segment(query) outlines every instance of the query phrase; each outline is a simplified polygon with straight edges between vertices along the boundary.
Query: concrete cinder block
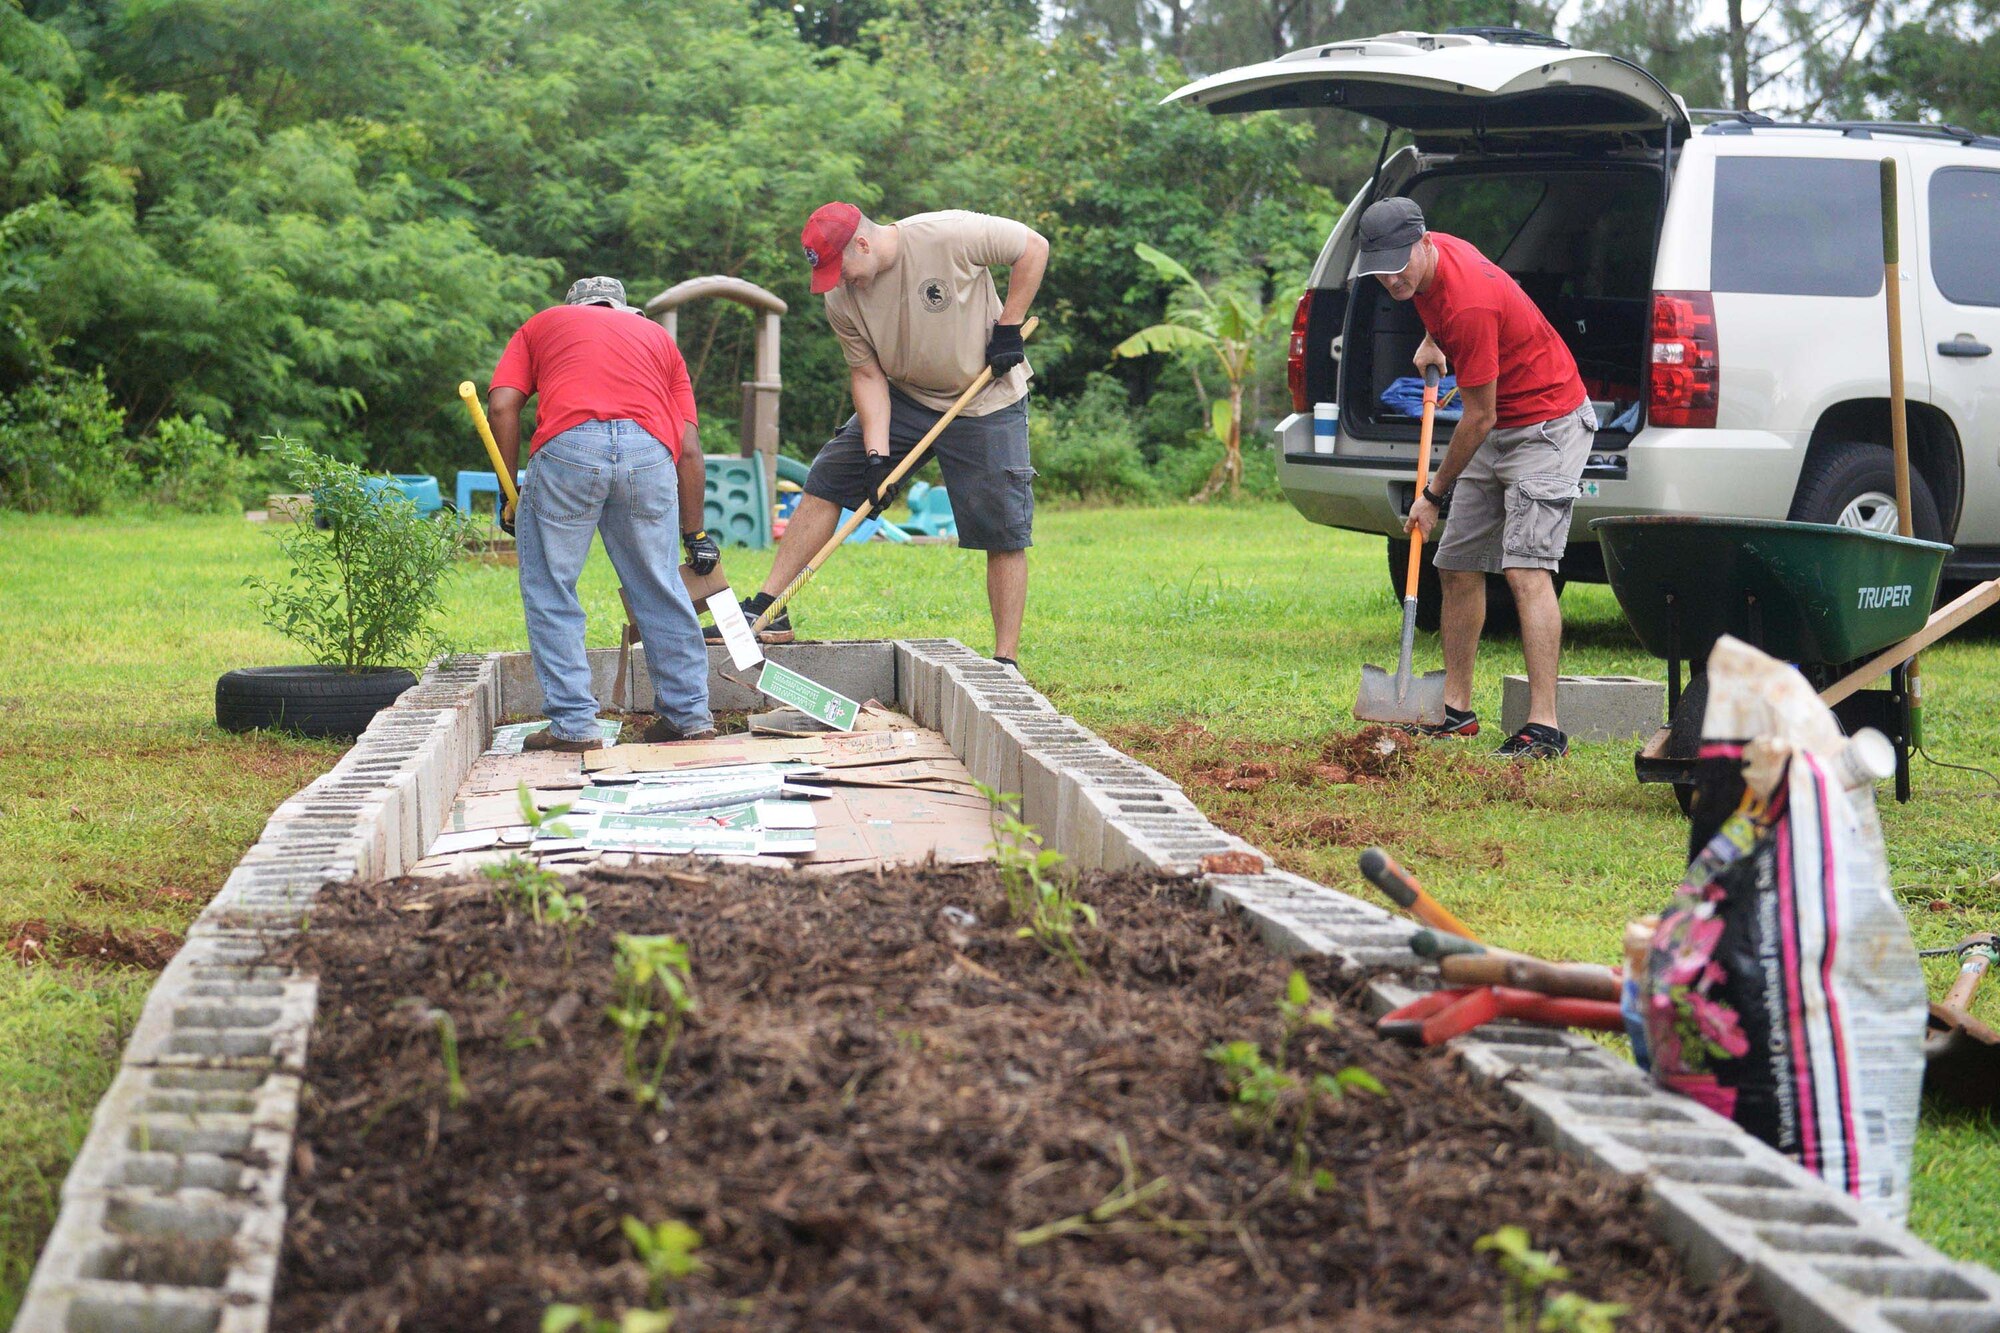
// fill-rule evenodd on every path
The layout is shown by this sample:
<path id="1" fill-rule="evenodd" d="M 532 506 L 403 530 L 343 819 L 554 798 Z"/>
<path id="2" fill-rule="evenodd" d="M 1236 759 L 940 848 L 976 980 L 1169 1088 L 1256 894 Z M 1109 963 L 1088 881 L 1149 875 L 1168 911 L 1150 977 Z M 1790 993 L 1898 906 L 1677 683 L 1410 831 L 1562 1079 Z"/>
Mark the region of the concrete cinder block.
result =
<path id="1" fill-rule="evenodd" d="M 1562 730 L 1574 741 L 1617 741 L 1650 736 L 1665 722 L 1665 683 L 1632 676 L 1583 676 L 1561 675 L 1557 685 L 1557 713 Z M 1502 729 L 1507 736 L 1517 733 L 1526 722 L 1529 709 L 1528 681 L 1525 675 L 1509 675 L 1503 678 Z"/>
<path id="2" fill-rule="evenodd" d="M 896 650 L 890 641 L 836 641 L 764 646 L 766 657 L 858 702 L 873 699 L 884 702 L 897 698 Z M 495 654 L 504 716 L 540 716 L 543 697 L 528 652 Z M 723 676 L 723 672 L 754 682 L 756 667 L 747 672 L 736 672 L 725 648 L 713 644 L 708 649 L 710 668 L 708 687 L 712 710 L 741 710 L 768 706 L 766 697 Z M 620 654 L 617 648 L 602 648 L 587 652 L 594 691 L 601 709 L 623 709 L 627 701 L 615 688 Z M 633 673 L 629 688 L 632 700 L 642 712 L 653 707 L 653 689 L 643 649 L 635 646 L 632 653 Z"/>
<path id="3" fill-rule="evenodd" d="M 244 1332 L 268 1327 L 283 1219 L 282 1209 L 121 1193 L 77 1196 L 64 1202 L 14 1328 L 22 1333 L 90 1333 L 98 1329 L 132 1333 L 164 1333 L 227 1328 Z M 205 1263 L 190 1261 L 187 1243 L 212 1242 L 212 1257 Z M 174 1246 L 171 1262 L 157 1247 Z M 225 1312 L 237 1317 L 223 1323 Z"/>
<path id="4" fill-rule="evenodd" d="M 129 1065 L 120 1072 L 97 1107 L 90 1132 L 62 1184 L 63 1196 L 140 1190 L 163 1196 L 196 1193 L 264 1207 L 281 1206 L 286 1169 L 290 1163 L 301 1082 L 296 1076 L 261 1070 L 155 1068 Z"/>

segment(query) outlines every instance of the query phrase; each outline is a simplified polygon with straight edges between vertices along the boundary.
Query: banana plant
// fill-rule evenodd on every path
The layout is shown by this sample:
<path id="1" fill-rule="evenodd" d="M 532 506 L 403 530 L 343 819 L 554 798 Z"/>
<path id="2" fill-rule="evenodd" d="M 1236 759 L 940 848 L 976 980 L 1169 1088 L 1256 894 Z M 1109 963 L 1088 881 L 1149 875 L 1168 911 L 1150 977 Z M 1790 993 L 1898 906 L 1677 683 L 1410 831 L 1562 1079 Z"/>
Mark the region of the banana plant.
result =
<path id="1" fill-rule="evenodd" d="M 1196 357 L 1211 353 L 1220 365 L 1227 387 L 1227 398 L 1216 398 L 1210 405 L 1210 430 L 1224 447 L 1223 455 L 1192 501 L 1205 502 L 1227 486 L 1233 499 L 1240 491 L 1243 469 L 1241 446 L 1244 389 L 1255 373 L 1258 349 L 1271 344 L 1284 308 L 1280 302 L 1265 303 L 1257 296 L 1258 283 L 1245 279 L 1202 283 L 1183 264 L 1153 246 L 1140 241 L 1133 250 L 1167 282 L 1176 285 L 1163 322 L 1143 328 L 1114 347 L 1114 356 L 1132 358 L 1159 353 Z"/>

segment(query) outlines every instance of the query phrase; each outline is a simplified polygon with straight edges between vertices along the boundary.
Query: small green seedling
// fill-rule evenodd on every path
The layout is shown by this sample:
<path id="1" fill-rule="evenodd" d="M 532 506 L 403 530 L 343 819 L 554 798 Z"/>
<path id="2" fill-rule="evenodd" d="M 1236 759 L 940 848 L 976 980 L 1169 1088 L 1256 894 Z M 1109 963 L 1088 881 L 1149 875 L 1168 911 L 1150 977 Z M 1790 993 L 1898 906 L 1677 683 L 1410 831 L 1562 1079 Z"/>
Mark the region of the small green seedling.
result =
<path id="1" fill-rule="evenodd" d="M 517 794 L 524 823 L 539 833 L 545 833 L 553 837 L 569 838 L 576 836 L 572 827 L 562 822 L 560 818 L 572 809 L 573 802 L 553 806 L 544 812 L 536 804 L 532 793 L 525 781 L 517 784 Z"/>
<path id="2" fill-rule="evenodd" d="M 622 1230 L 648 1273 L 650 1303 L 657 1308 L 664 1304 L 666 1285 L 671 1280 L 683 1280 L 701 1266 L 693 1252 L 701 1246 L 701 1237 L 695 1229 L 674 1218 L 649 1226 L 633 1216 L 625 1216 L 621 1223 Z"/>
<path id="3" fill-rule="evenodd" d="M 398 1008 L 418 1010 L 418 1020 L 429 1025 L 436 1031 L 440 1047 L 440 1057 L 447 1079 L 447 1104 L 450 1109 L 458 1109 L 468 1098 L 468 1089 L 462 1080 L 455 1024 L 450 1014 L 442 1008 L 431 1006 L 419 997 L 410 997 L 398 1002 Z"/>
<path id="4" fill-rule="evenodd" d="M 525 911 L 536 926 L 553 925 L 564 932 L 563 959 L 565 967 L 572 962 L 576 936 L 591 919 L 588 901 L 581 892 L 567 892 L 562 877 L 515 854 L 502 863 L 485 867 L 481 873 L 495 882 L 494 896 L 504 912 Z M 524 806 L 532 808 L 525 785 L 521 789 Z"/>
<path id="5" fill-rule="evenodd" d="M 638 936 L 622 934 L 615 937 L 615 968 L 618 990 L 618 1001 L 606 1009 L 607 1018 L 621 1030 L 627 1087 L 641 1105 L 657 1103 L 660 1084 L 688 1014 L 697 1008 L 691 987 L 692 980 L 688 945 L 668 935 Z M 641 1071 L 640 1046 L 648 1029 L 661 1028 L 659 1046 L 650 1073 Z"/>
<path id="6" fill-rule="evenodd" d="M 1271 1132 L 1282 1112 L 1291 1112 L 1290 1168 L 1295 1192 L 1305 1195 L 1332 1187 L 1332 1173 L 1312 1167 L 1309 1138 L 1312 1122 L 1322 1105 L 1341 1101 L 1350 1090 L 1386 1096 L 1386 1089 L 1371 1073 L 1354 1066 L 1307 1076 L 1289 1069 L 1286 1062 L 1294 1039 L 1309 1026 L 1332 1027 L 1332 1011 L 1313 1007 L 1309 984 L 1301 971 L 1293 970 L 1278 1004 L 1280 1031 L 1273 1059 L 1267 1060 L 1259 1043 L 1241 1040 L 1213 1044 L 1205 1055 L 1220 1067 L 1234 1102 L 1232 1117 L 1240 1128 L 1261 1138 Z"/>
<path id="7" fill-rule="evenodd" d="M 1188 1224 L 1157 1216 L 1149 1206 L 1152 1199 L 1172 1186 L 1171 1179 L 1162 1175 L 1141 1186 L 1126 1136 L 1120 1133 L 1114 1142 L 1121 1169 L 1121 1180 L 1099 1203 L 1087 1211 L 1015 1233 L 1013 1238 L 1017 1249 L 1026 1249 L 1068 1235 L 1091 1236 L 1116 1233 L 1123 1230 L 1165 1230 L 1185 1232 L 1197 1229 Z M 1133 1209 L 1143 1209 L 1141 1218 L 1121 1220 L 1121 1215 Z"/>
<path id="8" fill-rule="evenodd" d="M 1543 1287 L 1570 1278 L 1569 1270 L 1560 1264 L 1554 1251 L 1535 1250 L 1526 1228 L 1510 1224 L 1476 1240 L 1475 1250 L 1497 1254 L 1499 1266 L 1507 1284 L 1506 1302 L 1503 1308 L 1503 1333 L 1537 1333 L 1537 1304 Z"/>
<path id="9" fill-rule="evenodd" d="M 1090 973 L 1075 939 L 1080 927 L 1096 927 L 1098 918 L 1095 908 L 1075 897 L 1075 875 L 1053 873 L 1068 860 L 1062 854 L 1046 848 L 1038 829 L 1018 818 L 1019 794 L 1001 792 L 980 782 L 974 785 L 993 808 L 994 842 L 989 845 L 1000 871 L 1012 919 L 1022 923 L 1016 935 L 1036 940 L 1048 953 L 1068 959 L 1083 976 Z"/>
<path id="10" fill-rule="evenodd" d="M 598 1316 L 592 1308 L 570 1304 L 556 1304 L 545 1308 L 540 1326 L 540 1333 L 670 1333 L 674 1320 L 674 1313 L 667 1311 L 626 1310 L 616 1320 Z"/>
<path id="11" fill-rule="evenodd" d="M 1630 1312 L 1629 1306 L 1619 1303 L 1593 1301 L 1576 1292 L 1563 1292 L 1549 1296 L 1544 1304 L 1540 1319 L 1536 1326 L 1538 1333 L 1615 1333 L 1617 1319 Z"/>

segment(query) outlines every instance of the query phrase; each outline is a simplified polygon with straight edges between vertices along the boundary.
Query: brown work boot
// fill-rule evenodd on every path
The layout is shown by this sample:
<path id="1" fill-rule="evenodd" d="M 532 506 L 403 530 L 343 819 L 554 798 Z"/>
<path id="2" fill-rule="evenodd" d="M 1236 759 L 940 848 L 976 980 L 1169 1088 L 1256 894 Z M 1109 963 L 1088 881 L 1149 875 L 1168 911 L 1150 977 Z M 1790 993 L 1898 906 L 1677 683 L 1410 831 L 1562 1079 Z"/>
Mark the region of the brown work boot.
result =
<path id="1" fill-rule="evenodd" d="M 713 726 L 690 732 L 682 732 L 663 718 L 657 718 L 642 731 L 642 741 L 646 743 L 668 743 L 684 741 L 696 741 L 715 739 L 717 732 Z"/>
<path id="2" fill-rule="evenodd" d="M 580 740 L 571 740 L 557 737 L 551 729 L 546 727 L 525 736 L 522 747 L 524 751 L 548 751 L 568 753 L 584 753 L 604 748 L 604 741 L 599 737 Z"/>

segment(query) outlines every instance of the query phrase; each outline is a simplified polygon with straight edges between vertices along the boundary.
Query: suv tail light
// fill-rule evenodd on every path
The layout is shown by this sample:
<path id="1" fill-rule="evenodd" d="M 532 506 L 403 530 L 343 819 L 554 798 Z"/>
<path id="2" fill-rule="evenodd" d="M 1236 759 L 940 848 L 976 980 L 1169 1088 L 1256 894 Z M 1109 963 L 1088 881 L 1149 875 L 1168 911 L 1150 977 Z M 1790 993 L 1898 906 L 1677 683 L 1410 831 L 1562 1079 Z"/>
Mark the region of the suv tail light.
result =
<path id="1" fill-rule="evenodd" d="M 1715 428 L 1719 393 L 1719 358 L 1712 294 L 1704 291 L 1658 291 L 1654 297 L 1647 419 L 1651 425 L 1661 426 Z"/>
<path id="2" fill-rule="evenodd" d="M 1314 291 L 1308 287 L 1297 304 L 1289 344 L 1287 364 L 1287 378 L 1294 412 L 1309 412 L 1312 406 L 1308 399 L 1306 360 L 1306 344 Z"/>

